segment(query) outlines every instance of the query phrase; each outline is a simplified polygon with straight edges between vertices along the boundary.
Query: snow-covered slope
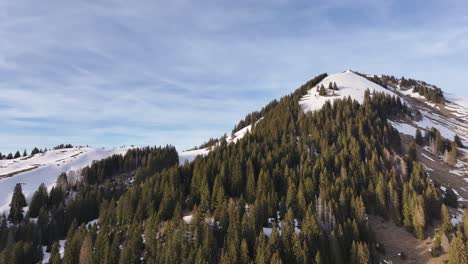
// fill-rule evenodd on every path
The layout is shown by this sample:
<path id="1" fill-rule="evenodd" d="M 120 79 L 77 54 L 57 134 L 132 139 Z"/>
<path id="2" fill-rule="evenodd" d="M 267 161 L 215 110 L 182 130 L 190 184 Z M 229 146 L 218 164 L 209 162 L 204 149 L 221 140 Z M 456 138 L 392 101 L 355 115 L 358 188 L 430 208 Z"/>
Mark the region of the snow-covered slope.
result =
<path id="1" fill-rule="evenodd" d="M 317 86 L 311 87 L 307 94 L 300 99 L 300 106 L 305 112 L 318 110 L 322 108 L 325 102 L 350 97 L 358 102 L 363 103 L 366 90 L 381 92 L 400 98 L 415 115 L 410 118 L 398 118 L 390 120 L 390 124 L 402 134 L 414 137 L 418 127 L 423 132 L 435 127 L 445 139 L 453 140 L 455 135 L 459 136 L 465 146 L 468 146 L 468 102 L 467 98 L 444 94 L 445 102 L 438 104 L 430 101 L 424 96 L 415 91 L 415 86 L 425 89 L 439 89 L 435 86 L 420 81 L 401 78 L 401 79 L 384 75 L 362 75 L 349 70 L 341 73 L 332 74 L 323 79 Z M 445 163 L 442 156 L 431 155 L 427 146 L 420 154 L 430 177 L 436 177 L 443 188 L 450 186 L 459 197 L 459 201 L 468 203 L 468 148 L 459 148 L 460 154 L 456 166 L 450 167 Z M 322 84 L 326 90 L 326 95 L 321 96 L 319 91 Z M 327 89 L 330 84 L 336 83 L 338 90 Z M 410 139 L 406 138 L 404 142 L 409 143 Z M 376 83 L 385 84 L 384 87 Z"/>
<path id="2" fill-rule="evenodd" d="M 179 152 L 179 164 L 183 164 L 188 161 L 189 162 L 193 161 L 197 156 L 203 156 L 209 153 L 211 149 L 211 147 L 207 147 L 209 148 L 205 148 L 193 150 L 188 150 Z M 234 133 L 235 134 L 226 138 L 227 143 L 236 143 L 245 136 L 246 133 L 252 129 L 252 125 L 249 125 L 245 127 Z M 260 118 L 256 123 L 256 124 L 259 122 L 264 118 Z M 216 144 L 215 146 L 212 147 L 216 147 Z"/>
<path id="3" fill-rule="evenodd" d="M 30 157 L 20 158 L 12 160 L 0 160 L 0 194 L 0 214 L 8 210 L 14 187 L 17 183 L 21 183 L 25 195 L 28 201 L 42 182 L 50 189 L 55 183 L 57 178 L 61 173 L 73 170 L 78 170 L 89 165 L 95 160 L 100 160 L 115 154 L 125 154 L 128 149 L 124 147 L 120 148 L 107 148 L 109 149 L 99 148 L 86 147 L 82 148 L 73 148 L 47 151 L 46 153 L 40 153 Z"/>
<path id="4" fill-rule="evenodd" d="M 203 156 L 209 153 L 209 148 L 201 148 L 203 149 L 189 150 L 179 152 L 179 164 L 183 164 L 186 162 L 190 162 L 194 160 L 197 156 Z"/>
<path id="5" fill-rule="evenodd" d="M 305 96 L 300 100 L 300 104 L 305 111 L 313 111 L 321 109 L 325 102 L 329 101 L 333 102 L 334 100 L 347 98 L 349 96 L 360 103 L 363 103 L 365 92 L 368 88 L 372 93 L 373 91 L 382 92 L 392 95 L 396 94 L 375 83 L 370 81 L 363 77 L 349 70 L 341 73 L 332 74 L 323 79 L 317 86 L 311 88 Z M 327 95 L 320 97 L 318 89 L 322 84 L 327 90 Z M 339 91 L 333 91 L 328 89 L 330 83 L 336 83 Z"/>

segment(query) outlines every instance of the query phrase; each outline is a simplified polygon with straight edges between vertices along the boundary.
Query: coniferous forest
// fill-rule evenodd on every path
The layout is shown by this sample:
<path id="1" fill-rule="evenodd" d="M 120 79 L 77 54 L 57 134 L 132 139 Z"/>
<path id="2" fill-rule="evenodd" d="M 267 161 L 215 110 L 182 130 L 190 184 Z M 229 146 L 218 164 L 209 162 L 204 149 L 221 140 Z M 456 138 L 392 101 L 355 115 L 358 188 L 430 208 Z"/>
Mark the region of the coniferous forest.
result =
<path id="1" fill-rule="evenodd" d="M 234 132 L 248 124 L 256 124 L 239 142 L 229 144 L 223 139 L 205 156 L 199 156 L 192 163 L 179 164 L 177 150 L 171 146 L 133 149 L 123 156 L 115 156 L 96 162 L 82 170 L 77 180 L 72 180 L 67 174 L 59 175 L 56 186 L 49 190 L 44 186 L 40 186 L 30 202 L 26 203 L 19 184 L 15 188 L 9 214 L 4 216 L 0 225 L 0 263 L 36 263 L 42 260 L 44 248 L 51 264 L 94 263 L 231 263 L 235 264 L 264 263 L 378 263 L 379 246 L 368 222 L 369 214 L 383 216 L 422 240 L 427 227 L 435 220 L 447 224 L 446 202 L 440 191 L 427 177 L 424 168 L 415 155 L 405 152 L 398 132 L 386 121 L 390 117 L 411 117 L 412 113 L 400 99 L 383 94 L 366 92 L 363 105 L 349 98 L 325 104 L 320 111 L 303 113 L 298 101 L 311 87 L 315 87 L 327 74 L 322 74 L 311 80 L 289 95 L 271 103 L 260 111 L 250 114 L 235 127 Z M 451 244 L 450 263 L 467 263 L 468 216 L 465 212 L 462 225 L 457 228 Z M 61 256 L 60 244 L 66 245 Z M 450 232 L 448 225 L 441 232 Z"/>

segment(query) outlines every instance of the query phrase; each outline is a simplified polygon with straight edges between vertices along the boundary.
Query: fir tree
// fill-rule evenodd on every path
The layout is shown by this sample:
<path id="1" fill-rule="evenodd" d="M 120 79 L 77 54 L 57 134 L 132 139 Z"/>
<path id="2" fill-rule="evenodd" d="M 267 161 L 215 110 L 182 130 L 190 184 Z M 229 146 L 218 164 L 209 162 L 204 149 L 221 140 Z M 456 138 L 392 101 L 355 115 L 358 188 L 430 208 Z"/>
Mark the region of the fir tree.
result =
<path id="1" fill-rule="evenodd" d="M 93 248 L 93 244 L 92 239 L 90 234 L 87 234 L 81 246 L 80 252 L 79 255 L 79 264 L 92 264 L 93 262 L 92 254 Z"/>
<path id="2" fill-rule="evenodd" d="M 10 206 L 9 220 L 13 223 L 20 223 L 23 219 L 23 212 L 24 212 L 23 208 L 27 205 L 25 197 L 22 191 L 22 187 L 20 183 L 17 183 L 15 186 Z"/>
<path id="3" fill-rule="evenodd" d="M 468 264 L 468 251 L 467 247 L 464 243 L 461 232 L 457 231 L 456 235 L 455 235 L 450 244 L 449 255 L 449 264 Z"/>
<path id="4" fill-rule="evenodd" d="M 323 87 L 323 83 L 320 87 L 319 91 L 319 95 L 322 96 L 328 95 L 327 94 L 327 92 L 324 86 Z"/>
<path id="5" fill-rule="evenodd" d="M 59 245 L 56 241 L 52 246 L 51 252 L 48 264 L 62 264 L 61 258 L 59 252 Z"/>
<path id="6" fill-rule="evenodd" d="M 415 140 L 416 144 L 420 145 L 421 147 L 424 143 L 424 142 L 421 131 L 419 128 L 417 128 L 415 136 Z"/>
<path id="7" fill-rule="evenodd" d="M 449 212 L 445 204 L 442 204 L 441 211 L 441 222 L 442 220 L 441 226 L 440 228 L 441 232 L 446 233 L 451 231 L 451 229 L 452 225 L 450 221 L 451 217 Z"/>
<path id="8" fill-rule="evenodd" d="M 33 195 L 30 202 L 29 207 L 28 213 L 31 218 L 35 218 L 38 216 L 40 208 L 49 206 L 48 205 L 48 194 L 46 186 L 45 186 L 43 182 L 38 188 L 38 189 Z"/>

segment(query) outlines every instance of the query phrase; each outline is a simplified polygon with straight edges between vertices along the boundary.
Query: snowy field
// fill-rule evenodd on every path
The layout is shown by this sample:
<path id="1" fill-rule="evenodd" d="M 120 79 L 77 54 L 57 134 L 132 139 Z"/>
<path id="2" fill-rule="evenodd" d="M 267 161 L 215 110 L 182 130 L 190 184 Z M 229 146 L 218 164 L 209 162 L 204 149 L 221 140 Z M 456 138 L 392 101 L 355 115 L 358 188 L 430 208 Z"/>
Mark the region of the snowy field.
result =
<path id="1" fill-rule="evenodd" d="M 362 104 L 364 100 L 365 92 L 368 88 L 371 92 L 381 92 L 396 96 L 396 94 L 385 88 L 353 72 L 348 70 L 348 71 L 340 73 L 332 74 L 323 79 L 317 86 L 311 88 L 305 96 L 300 100 L 300 104 L 304 111 L 315 111 L 321 109 L 327 100 L 332 102 L 339 99 L 346 99 L 348 96 Z M 327 89 L 327 96 L 320 96 L 316 88 L 322 85 L 326 88 L 329 86 L 329 83 L 336 83 L 339 91 L 335 91 L 335 95 L 332 94 L 332 91 Z"/>
<path id="2" fill-rule="evenodd" d="M 203 149 L 191 150 L 183 151 L 179 152 L 179 164 L 183 164 L 186 162 L 190 162 L 194 160 L 197 156 L 203 156 L 207 155 L 210 151 L 212 149 L 208 148 L 201 148 Z M 247 132 L 251 131 L 253 125 L 249 125 L 245 127 L 236 132 L 231 137 L 231 135 L 226 138 L 227 143 L 237 143 L 238 141 L 244 137 Z M 262 116 L 256 123 L 260 122 L 263 118 Z"/>
<path id="3" fill-rule="evenodd" d="M 79 170 L 89 165 L 95 160 L 100 160 L 116 154 L 124 155 L 128 149 L 124 147 L 120 148 L 98 148 L 86 147 L 80 148 L 76 147 L 74 148 L 55 150 L 50 150 L 45 153 L 40 153 L 30 157 L 23 157 L 11 160 L 0 160 L 0 194 L 0 213 L 9 211 L 9 205 L 14 187 L 18 183 L 22 184 L 23 191 L 28 202 L 41 183 L 45 184 L 49 190 L 55 183 L 57 178 L 61 173 L 73 170 Z M 20 172 L 11 176 L 7 177 L 5 176 L 16 172 Z"/>

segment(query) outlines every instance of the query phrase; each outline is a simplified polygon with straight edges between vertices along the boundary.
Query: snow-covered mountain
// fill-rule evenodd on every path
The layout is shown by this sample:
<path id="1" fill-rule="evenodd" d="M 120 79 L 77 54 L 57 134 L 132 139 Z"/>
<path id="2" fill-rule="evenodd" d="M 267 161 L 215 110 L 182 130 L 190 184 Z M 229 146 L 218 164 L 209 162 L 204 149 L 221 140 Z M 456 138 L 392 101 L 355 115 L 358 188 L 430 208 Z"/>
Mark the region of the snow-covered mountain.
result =
<path id="1" fill-rule="evenodd" d="M 468 144 L 468 99 L 444 94 L 444 103 L 433 103 L 414 89 L 414 85 L 410 85 L 402 79 L 381 75 L 360 74 L 347 69 L 347 71 L 329 75 L 317 85 L 309 89 L 307 93 L 300 99 L 299 103 L 304 112 L 320 110 L 327 101 L 333 101 L 350 97 L 363 104 L 366 90 L 378 92 L 398 97 L 413 111 L 418 114 L 416 118 L 411 119 L 407 118 L 390 120 L 391 125 L 401 133 L 403 144 L 407 146 L 419 128 L 422 132 L 435 127 L 444 138 L 451 140 L 457 135 L 466 147 Z M 460 148 L 459 159 L 455 167 L 451 167 L 444 163 L 442 156 L 435 156 L 428 147 L 420 149 L 420 158 L 424 164 L 430 177 L 437 181 L 443 191 L 448 187 L 452 188 L 462 204 L 468 206 L 468 148 Z M 180 162 L 191 161 L 198 155 L 207 155 L 212 147 L 182 152 L 179 154 Z M 247 131 L 253 129 L 251 124 L 235 133 L 232 137 L 226 139 L 228 143 L 234 143 L 241 139 Z M 429 89 L 439 89 L 434 86 L 421 81 L 413 81 L 417 86 Z M 322 86 L 326 89 L 323 93 L 319 92 Z"/>
<path id="2" fill-rule="evenodd" d="M 375 91 L 397 96 L 416 114 L 414 118 L 403 118 L 391 120 L 392 126 L 400 132 L 403 145 L 408 145 L 419 128 L 422 132 L 435 127 L 444 138 L 451 140 L 457 135 L 466 147 L 468 144 L 468 100 L 445 94 L 443 103 L 434 103 L 413 89 L 417 86 L 423 89 L 439 89 L 434 86 L 421 81 L 415 81 L 409 82 L 403 79 L 381 75 L 359 74 L 349 70 L 344 72 L 329 75 L 316 86 L 310 88 L 308 92 L 299 102 L 304 111 L 313 111 L 321 109 L 325 102 L 350 97 L 362 104 L 366 90 Z M 460 148 L 458 161 L 455 167 L 451 167 L 443 162 L 443 157 L 435 155 L 426 147 L 419 149 L 419 157 L 425 166 L 429 176 L 438 183 L 443 191 L 448 187 L 452 188 L 461 204 L 468 206 L 468 148 Z M 321 96 L 319 91 L 322 84 L 325 89 Z M 338 89 L 327 89 L 333 87 L 335 82 Z M 415 83 L 409 86 L 408 83 Z"/>
<path id="3" fill-rule="evenodd" d="M 8 210 L 14 187 L 17 183 L 22 183 L 23 192 L 28 200 L 37 189 L 42 182 L 50 189 L 56 182 L 57 177 L 64 172 L 72 171 L 77 171 L 89 165 L 95 160 L 100 160 L 111 156 L 115 154 L 125 154 L 129 148 L 124 147 L 118 148 L 103 148 L 81 147 L 70 148 L 54 150 L 50 150 L 44 153 L 39 153 L 32 156 L 25 157 L 9 160 L 0 160 L 0 194 L 0 214 Z"/>
<path id="4" fill-rule="evenodd" d="M 360 103 L 364 101 L 365 90 L 380 92 L 399 97 L 412 111 L 419 114 L 414 118 L 403 118 L 391 120 L 391 125 L 401 133 L 403 144 L 410 143 L 418 128 L 424 131 L 431 128 L 435 128 L 439 130 L 444 138 L 452 140 L 457 134 L 464 144 L 468 147 L 468 100 L 444 93 L 444 103 L 434 103 L 416 91 L 411 83 L 430 89 L 439 89 L 434 86 L 421 81 L 408 82 L 404 79 L 400 79 L 383 75 L 376 75 L 362 74 L 347 70 L 347 71 L 329 75 L 316 86 L 310 87 L 306 94 L 300 99 L 299 103 L 304 112 L 320 110 L 326 102 L 350 97 Z M 43 181 L 49 188 L 54 185 L 57 177 L 60 173 L 72 170 L 78 170 L 90 164 L 94 160 L 102 159 L 115 154 L 124 154 L 129 148 L 112 148 L 108 149 L 90 148 L 73 148 L 50 151 L 30 157 L 0 161 L 0 191 L 4 194 L 0 199 L 0 212 L 8 209 L 14 185 L 19 182 L 23 184 L 24 192 L 28 199 Z M 458 196 L 460 202 L 468 206 L 468 149 L 460 148 L 459 160 L 455 167 L 450 167 L 443 163 L 443 157 L 433 155 L 427 147 L 420 149 L 420 158 L 423 162 L 430 177 L 437 181 L 443 190 L 448 187 L 452 188 Z M 214 145 L 204 148 L 179 152 L 179 163 L 190 162 L 198 156 L 208 154 L 212 148 L 218 146 L 219 142 Z M 226 138 L 227 143 L 234 144 L 243 138 L 247 132 L 255 129 L 255 125 L 263 119 L 259 119 L 255 124 L 248 125 Z M 320 92 L 322 85 L 325 90 Z"/>
<path id="5" fill-rule="evenodd" d="M 391 95 L 396 95 L 395 93 L 378 85 L 355 73 L 348 69 L 347 71 L 330 75 L 325 78 L 316 86 L 311 88 L 305 96 L 300 100 L 300 104 L 305 111 L 313 111 L 321 109 L 325 102 L 329 101 L 333 102 L 334 100 L 343 99 L 350 97 L 360 103 L 364 101 L 365 92 L 368 88 L 371 92 L 382 92 Z M 321 86 L 325 86 L 327 95 L 320 95 L 319 90 Z M 336 83 L 338 90 L 333 90 L 327 89 L 330 83 L 332 84 Z"/>

